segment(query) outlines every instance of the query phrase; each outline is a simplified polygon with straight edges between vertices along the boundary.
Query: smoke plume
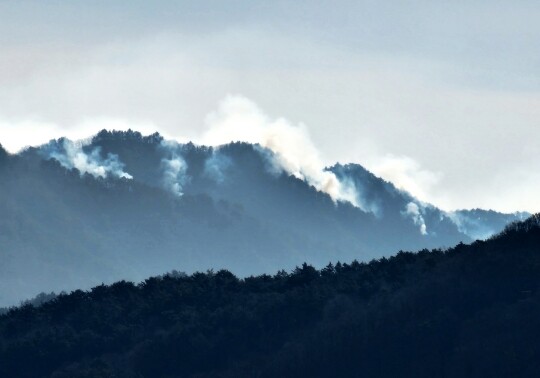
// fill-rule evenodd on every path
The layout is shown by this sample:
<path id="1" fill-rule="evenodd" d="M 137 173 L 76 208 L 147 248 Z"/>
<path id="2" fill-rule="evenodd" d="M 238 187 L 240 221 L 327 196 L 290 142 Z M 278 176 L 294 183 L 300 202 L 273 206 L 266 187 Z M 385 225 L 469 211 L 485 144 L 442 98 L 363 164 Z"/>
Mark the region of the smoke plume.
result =
<path id="1" fill-rule="evenodd" d="M 187 172 L 187 164 L 180 154 L 179 151 L 179 145 L 175 142 L 162 140 L 161 145 L 162 149 L 170 156 L 162 159 L 161 164 L 163 172 L 163 186 L 177 196 L 183 196 L 183 186 L 187 183 L 188 179 L 186 172 Z"/>
<path id="2" fill-rule="evenodd" d="M 427 235 L 427 227 L 419 206 L 415 203 L 413 202 L 409 202 L 406 206 L 405 211 L 402 213 L 405 215 L 410 216 L 413 221 L 414 221 L 415 225 L 418 225 L 420 229 L 420 233 L 423 235 Z"/>
<path id="3" fill-rule="evenodd" d="M 415 160 L 407 156 L 399 156 L 387 154 L 381 157 L 370 157 L 366 162 L 368 168 L 378 176 L 393 183 L 398 188 L 406 191 L 422 201 L 427 201 L 434 189 L 438 184 L 443 176 L 440 173 L 431 171 L 424 168 Z"/>
<path id="4" fill-rule="evenodd" d="M 210 178 L 219 184 L 224 182 L 226 177 L 225 173 L 228 168 L 232 165 L 231 159 L 227 156 L 220 153 L 219 149 L 214 149 L 210 157 L 205 161 L 204 170 L 204 175 Z"/>
<path id="5" fill-rule="evenodd" d="M 132 179 L 132 175 L 124 171 L 124 164 L 119 159 L 117 155 L 109 153 L 105 159 L 101 158 L 101 147 L 96 147 L 88 154 L 83 150 L 84 142 L 74 142 L 64 138 L 60 145 L 57 144 L 51 145 L 49 150 L 45 149 L 48 154 L 48 158 L 52 158 L 56 160 L 64 167 L 68 169 L 77 169 L 81 175 L 89 174 L 97 178 L 105 178 L 110 175 L 121 178 Z"/>
<path id="6" fill-rule="evenodd" d="M 273 162 L 276 167 L 307 182 L 318 190 L 326 193 L 335 201 L 349 202 L 358 208 L 357 194 L 353 184 L 346 185 L 338 180 L 334 173 L 325 170 L 317 150 L 311 141 L 306 127 L 302 124 L 294 125 L 282 118 L 274 119 L 269 118 L 255 103 L 242 96 L 228 96 L 221 103 L 217 111 L 208 115 L 205 120 L 208 130 L 203 137 L 201 143 L 209 145 L 220 145 L 234 141 L 242 141 L 259 145 L 274 152 Z"/>

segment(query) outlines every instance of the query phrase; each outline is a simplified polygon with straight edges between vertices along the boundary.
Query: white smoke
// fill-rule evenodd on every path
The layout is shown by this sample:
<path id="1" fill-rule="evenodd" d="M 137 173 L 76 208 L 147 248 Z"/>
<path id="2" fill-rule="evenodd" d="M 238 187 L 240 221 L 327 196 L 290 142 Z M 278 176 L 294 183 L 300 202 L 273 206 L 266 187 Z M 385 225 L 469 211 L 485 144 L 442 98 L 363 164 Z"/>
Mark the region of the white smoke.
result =
<path id="1" fill-rule="evenodd" d="M 413 202 L 409 202 L 406 206 L 405 210 L 403 214 L 409 216 L 413 219 L 414 223 L 420 227 L 420 233 L 423 235 L 427 235 L 427 227 L 419 206 L 415 203 Z"/>
<path id="2" fill-rule="evenodd" d="M 387 154 L 381 157 L 375 157 L 367 158 L 365 162 L 367 168 L 375 174 L 394 184 L 398 188 L 406 191 L 422 201 L 426 201 L 440 181 L 442 176 L 440 173 L 431 171 L 424 168 L 415 160 L 407 156 L 399 156 Z"/>
<path id="3" fill-rule="evenodd" d="M 109 153 L 104 160 L 101 156 L 101 149 L 98 147 L 95 148 L 88 154 L 83 151 L 84 142 L 74 142 L 64 138 L 62 145 L 63 149 L 56 149 L 50 152 L 49 158 L 53 158 L 59 162 L 62 166 L 68 169 L 77 169 L 81 175 L 89 174 L 95 177 L 105 178 L 109 175 L 132 180 L 133 176 L 123 170 L 125 165 L 120 162 L 117 155 Z"/>
<path id="4" fill-rule="evenodd" d="M 274 162 L 277 167 L 298 178 L 306 181 L 320 191 L 326 193 L 335 201 L 343 201 L 348 202 L 358 207 L 356 191 L 353 184 L 346 185 L 339 181 L 334 173 L 326 171 L 317 151 L 312 142 L 306 127 L 302 124 L 294 125 L 282 118 L 272 119 L 265 114 L 253 101 L 241 96 L 228 96 L 221 102 L 217 111 L 208 115 L 205 120 L 208 130 L 204 135 L 201 142 L 208 145 L 220 145 L 235 141 L 242 141 L 254 144 L 258 143 L 263 147 L 270 149 L 274 154 Z"/>
<path id="5" fill-rule="evenodd" d="M 474 223 L 476 227 L 478 224 L 476 220 L 465 217 L 461 214 L 455 211 L 445 213 L 446 217 L 452 221 L 456 226 L 459 232 L 463 233 L 467 235 L 471 236 L 468 229 L 467 224 Z M 486 235 L 482 235 L 476 239 L 485 239 L 493 234 L 491 230 L 486 232 Z"/>
<path id="6" fill-rule="evenodd" d="M 458 229 L 458 231 L 467 235 L 476 240 L 485 240 L 494 235 L 498 230 L 491 227 L 489 221 L 484 220 L 479 216 L 475 216 L 471 213 L 467 214 L 466 212 L 454 211 L 446 212 L 443 214 L 454 223 Z M 513 220 L 522 221 L 529 217 L 531 214 L 525 213 L 515 212 Z"/>
<path id="7" fill-rule="evenodd" d="M 218 183 L 223 183 L 225 180 L 225 172 L 232 164 L 231 159 L 227 156 L 220 153 L 219 150 L 214 150 L 209 158 L 205 161 L 204 170 L 204 175 L 212 179 Z"/>
<path id="8" fill-rule="evenodd" d="M 160 146 L 170 153 L 170 158 L 163 158 L 161 162 L 163 171 L 163 183 L 166 189 L 170 190 L 174 194 L 178 196 L 183 196 L 183 186 L 187 183 L 188 179 L 186 172 L 187 172 L 187 164 L 183 158 L 177 153 L 179 147 L 177 143 L 163 140 Z"/>

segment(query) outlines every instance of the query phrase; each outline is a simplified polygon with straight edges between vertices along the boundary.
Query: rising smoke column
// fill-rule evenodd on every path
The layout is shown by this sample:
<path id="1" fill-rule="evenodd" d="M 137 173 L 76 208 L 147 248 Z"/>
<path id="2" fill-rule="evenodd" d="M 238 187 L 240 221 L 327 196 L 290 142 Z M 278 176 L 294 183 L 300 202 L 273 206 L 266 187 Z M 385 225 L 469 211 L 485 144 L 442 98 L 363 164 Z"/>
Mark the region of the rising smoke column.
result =
<path id="1" fill-rule="evenodd" d="M 409 202 L 406 207 L 402 214 L 410 217 L 413 221 L 415 225 L 419 226 L 420 233 L 423 235 L 427 235 L 427 227 L 423 215 L 422 215 L 420 206 L 414 202 Z"/>
<path id="2" fill-rule="evenodd" d="M 219 148 L 213 149 L 211 154 L 205 161 L 203 174 L 207 177 L 210 178 L 219 184 L 223 183 L 226 178 L 226 172 L 228 168 L 233 164 L 230 158 L 220 152 Z"/>
<path id="3" fill-rule="evenodd" d="M 162 140 L 160 147 L 168 157 L 163 158 L 161 162 L 161 166 L 163 173 L 163 184 L 165 188 L 177 196 L 183 196 L 183 187 L 188 182 L 187 169 L 188 168 L 187 164 L 180 153 L 180 145 L 175 142 Z"/>

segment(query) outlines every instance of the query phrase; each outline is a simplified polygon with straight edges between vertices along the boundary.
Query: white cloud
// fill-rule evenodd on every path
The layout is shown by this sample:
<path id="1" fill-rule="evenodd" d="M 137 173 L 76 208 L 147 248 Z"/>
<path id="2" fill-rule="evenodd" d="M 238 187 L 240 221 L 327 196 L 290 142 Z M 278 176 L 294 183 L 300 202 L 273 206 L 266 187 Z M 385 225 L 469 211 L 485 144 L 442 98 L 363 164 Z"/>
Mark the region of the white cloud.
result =
<path id="1" fill-rule="evenodd" d="M 44 144 L 53 139 L 58 139 L 64 137 L 71 140 L 83 140 L 92 136 L 101 130 L 105 129 L 110 130 L 122 130 L 126 131 L 129 129 L 136 130 L 142 133 L 150 134 L 156 131 L 156 127 L 147 123 L 130 122 L 120 119 L 98 117 L 90 119 L 84 119 L 72 127 L 66 128 L 56 123 L 37 120 L 24 120 L 0 119 L 0 144 L 10 152 L 15 153 L 26 147 Z"/>
<path id="2" fill-rule="evenodd" d="M 15 153 L 25 147 L 43 144 L 54 138 L 58 138 L 62 137 L 63 130 L 53 123 L 39 122 L 28 120 L 15 122 L 11 122 L 4 120 L 0 120 L 0 144 L 10 152 Z"/>

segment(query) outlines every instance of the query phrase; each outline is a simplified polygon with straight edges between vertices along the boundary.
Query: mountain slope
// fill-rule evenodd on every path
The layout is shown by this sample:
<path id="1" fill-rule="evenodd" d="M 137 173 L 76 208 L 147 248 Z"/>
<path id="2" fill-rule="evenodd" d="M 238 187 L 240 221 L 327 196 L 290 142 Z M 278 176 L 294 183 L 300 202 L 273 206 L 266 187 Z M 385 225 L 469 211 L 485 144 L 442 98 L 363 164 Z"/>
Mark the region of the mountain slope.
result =
<path id="1" fill-rule="evenodd" d="M 144 137 L 136 132 L 114 132 L 102 131 L 84 144 L 62 139 L 11 156 L 0 150 L 0 244 L 3 264 L 0 268 L 0 306 L 10 305 L 43 291 L 57 291 L 83 288 L 120 279 L 138 280 L 173 269 L 188 271 L 225 268 L 241 276 L 291 268 L 305 260 L 321 268 L 330 260 L 370 260 L 403 249 L 434 248 L 472 240 L 451 216 L 430 205 L 424 204 L 373 175 L 358 165 L 337 165 L 328 169 L 342 182 L 354 188 L 361 209 L 347 202 L 334 202 L 327 194 L 317 190 L 304 179 L 295 176 L 280 166 L 273 152 L 256 145 L 234 143 L 216 148 L 165 141 L 158 133 Z M 517 215 L 498 215 L 497 231 L 504 223 L 517 219 Z"/>
<path id="2" fill-rule="evenodd" d="M 319 271 L 305 264 L 291 272 L 239 279 L 227 271 L 200 273 L 189 276 L 179 274 L 147 279 L 139 285 L 123 282 L 60 296 L 37 308 L 27 305 L 0 316 L 0 376 L 96 377 L 101 376 L 134 377 L 359 377 L 531 377 L 540 375 L 540 254 L 540 216 L 536 215 L 521 223 L 516 223 L 494 238 L 442 251 L 401 252 L 392 257 L 370 262 L 330 265 Z"/>

